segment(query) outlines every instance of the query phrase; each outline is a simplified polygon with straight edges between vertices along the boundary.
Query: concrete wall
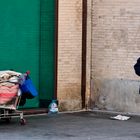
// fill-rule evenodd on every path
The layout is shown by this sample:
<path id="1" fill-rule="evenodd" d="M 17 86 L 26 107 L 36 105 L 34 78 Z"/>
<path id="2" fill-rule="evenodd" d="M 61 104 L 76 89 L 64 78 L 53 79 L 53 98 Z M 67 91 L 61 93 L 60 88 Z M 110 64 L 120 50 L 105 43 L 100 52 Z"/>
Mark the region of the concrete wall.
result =
<path id="1" fill-rule="evenodd" d="M 140 96 L 138 92 L 140 83 L 140 78 L 135 75 L 133 67 L 137 59 L 140 55 L 140 1 L 138 0 L 92 0 L 92 43 L 92 57 L 91 62 L 92 60 L 91 73 L 91 100 L 92 108 L 96 107 L 99 109 L 103 109 L 115 111 L 130 112 L 140 113 Z M 90 32 L 90 30 L 87 31 Z"/>
<path id="2" fill-rule="evenodd" d="M 81 58 L 82 40 L 81 42 L 82 36 L 82 0 L 59 0 L 59 11 L 58 32 L 58 90 L 59 110 L 63 111 L 68 110 L 76 110 L 81 109 Z"/>

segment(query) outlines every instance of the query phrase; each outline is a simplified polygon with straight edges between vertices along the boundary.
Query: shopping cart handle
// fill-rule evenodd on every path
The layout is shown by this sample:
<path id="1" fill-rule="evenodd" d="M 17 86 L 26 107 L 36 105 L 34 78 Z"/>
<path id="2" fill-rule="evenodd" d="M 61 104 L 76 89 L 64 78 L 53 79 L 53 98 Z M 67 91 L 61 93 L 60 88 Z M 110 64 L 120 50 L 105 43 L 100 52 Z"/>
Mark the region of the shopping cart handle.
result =
<path id="1" fill-rule="evenodd" d="M 26 74 L 29 75 L 30 73 L 29 69 L 27 72 L 26 70 Z"/>

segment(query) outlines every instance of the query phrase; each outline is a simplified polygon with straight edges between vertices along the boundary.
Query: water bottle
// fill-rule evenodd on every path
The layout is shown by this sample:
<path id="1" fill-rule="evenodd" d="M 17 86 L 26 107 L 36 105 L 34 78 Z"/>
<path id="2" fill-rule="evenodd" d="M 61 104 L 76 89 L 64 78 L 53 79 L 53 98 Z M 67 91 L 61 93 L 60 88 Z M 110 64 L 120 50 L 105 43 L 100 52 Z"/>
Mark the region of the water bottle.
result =
<path id="1" fill-rule="evenodd" d="M 56 101 L 57 100 L 52 100 L 52 101 L 49 105 L 49 112 L 47 113 L 51 114 L 55 114 L 58 113 L 58 107 Z"/>

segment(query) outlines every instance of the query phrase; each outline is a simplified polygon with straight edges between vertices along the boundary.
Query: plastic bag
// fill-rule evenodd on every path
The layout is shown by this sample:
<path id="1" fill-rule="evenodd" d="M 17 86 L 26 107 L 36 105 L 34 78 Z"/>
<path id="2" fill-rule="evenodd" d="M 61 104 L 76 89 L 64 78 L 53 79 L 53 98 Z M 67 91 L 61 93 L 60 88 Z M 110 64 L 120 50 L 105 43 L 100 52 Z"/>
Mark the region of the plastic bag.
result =
<path id="1" fill-rule="evenodd" d="M 28 99 L 31 99 L 38 95 L 38 93 L 35 87 L 32 82 L 32 81 L 29 76 L 27 76 L 23 84 L 21 85 L 20 86 L 21 92 L 22 90 L 22 95 Z"/>

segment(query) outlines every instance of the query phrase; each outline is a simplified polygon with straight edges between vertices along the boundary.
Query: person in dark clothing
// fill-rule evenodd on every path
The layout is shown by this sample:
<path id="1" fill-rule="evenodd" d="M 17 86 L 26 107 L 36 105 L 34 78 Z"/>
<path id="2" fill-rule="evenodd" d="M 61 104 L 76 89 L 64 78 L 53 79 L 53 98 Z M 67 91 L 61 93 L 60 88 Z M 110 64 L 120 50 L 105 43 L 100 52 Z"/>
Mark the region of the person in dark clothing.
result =
<path id="1" fill-rule="evenodd" d="M 134 66 L 135 73 L 139 76 L 140 76 L 140 56 L 137 60 L 136 64 Z"/>

